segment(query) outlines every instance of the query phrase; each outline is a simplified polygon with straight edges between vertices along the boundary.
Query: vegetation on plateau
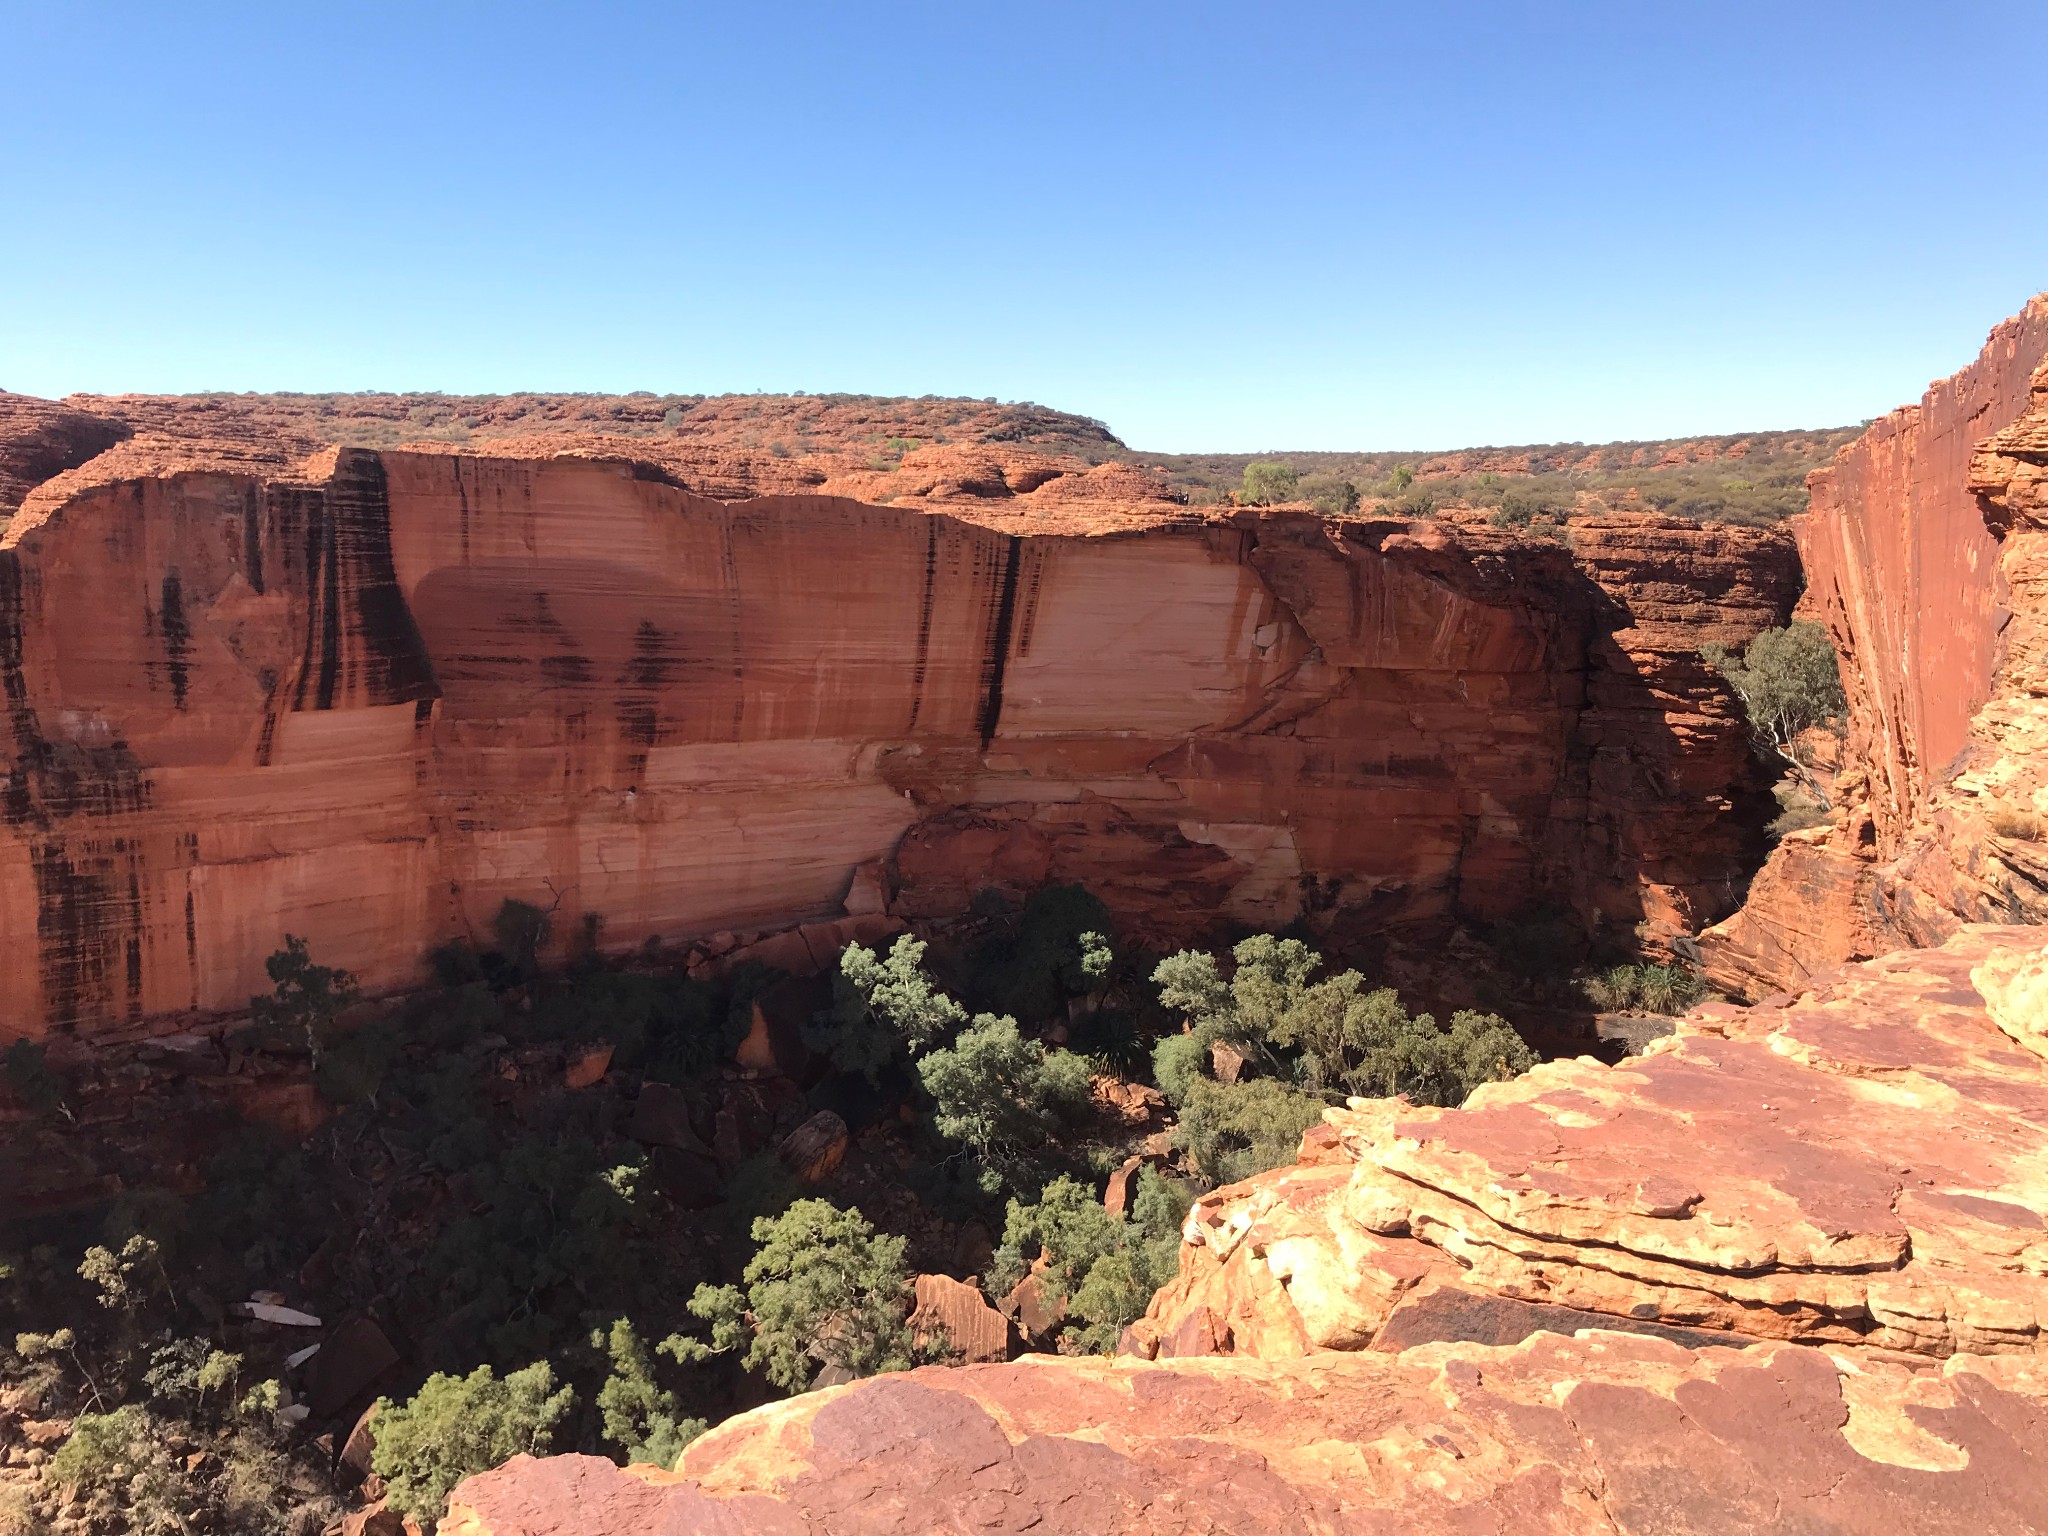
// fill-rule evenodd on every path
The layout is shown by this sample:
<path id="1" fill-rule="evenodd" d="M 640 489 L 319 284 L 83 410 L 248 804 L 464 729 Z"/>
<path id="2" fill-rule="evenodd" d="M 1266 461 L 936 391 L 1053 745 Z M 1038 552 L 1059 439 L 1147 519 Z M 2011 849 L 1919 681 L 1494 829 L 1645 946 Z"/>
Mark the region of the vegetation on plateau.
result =
<path id="1" fill-rule="evenodd" d="M 1306 500 L 1329 515 L 1347 515 L 1361 507 L 1413 518 L 1453 506 L 1484 510 L 1496 524 L 1553 533 L 1575 513 L 1628 507 L 1661 511 L 1700 521 L 1758 526 L 1774 524 L 1807 508 L 1806 476 L 1858 435 L 1860 426 L 1809 432 L 1768 432 L 1698 440 L 1485 448 L 1437 453 L 1299 452 L 1284 457 L 1232 455 L 1141 455 L 1142 460 L 1164 471 L 1174 487 L 1198 504 L 1230 499 L 1247 507 Z"/>

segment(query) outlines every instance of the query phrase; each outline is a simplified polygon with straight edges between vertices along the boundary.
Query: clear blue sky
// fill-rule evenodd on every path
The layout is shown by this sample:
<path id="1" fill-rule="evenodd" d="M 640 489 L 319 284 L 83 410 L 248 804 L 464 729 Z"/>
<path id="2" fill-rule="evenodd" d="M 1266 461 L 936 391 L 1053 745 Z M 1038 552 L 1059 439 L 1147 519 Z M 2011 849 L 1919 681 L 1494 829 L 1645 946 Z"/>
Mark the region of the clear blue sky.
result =
<path id="1" fill-rule="evenodd" d="M 2048 134 L 2041 122 L 2042 3 L 1667 3 L 1151 4 L 403 3 L 129 4 L 0 0 L 0 387 L 29 392 L 233 389 L 848 391 L 1027 398 L 1101 417 L 1133 444 L 1156 449 L 1405 448 L 1843 424 L 1890 408 L 1973 356 L 1986 328 L 2048 282 Z"/>

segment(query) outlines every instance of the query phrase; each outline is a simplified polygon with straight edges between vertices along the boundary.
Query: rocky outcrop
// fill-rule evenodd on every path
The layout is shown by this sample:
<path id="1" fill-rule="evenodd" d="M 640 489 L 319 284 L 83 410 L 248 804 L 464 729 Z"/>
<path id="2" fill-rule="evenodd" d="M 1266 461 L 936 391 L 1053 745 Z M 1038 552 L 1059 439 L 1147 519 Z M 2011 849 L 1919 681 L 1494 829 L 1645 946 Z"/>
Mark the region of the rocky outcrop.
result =
<path id="1" fill-rule="evenodd" d="M 84 464 L 133 434 L 131 428 L 121 421 L 39 399 L 0 391 L 0 530 L 4 530 L 8 518 L 37 485 Z"/>
<path id="2" fill-rule="evenodd" d="M 735 1418 L 692 1444 L 674 1473 L 591 1457 L 519 1458 L 456 1489 L 442 1536 L 661 1536 L 665 1533 L 1156 1532 L 1541 1532 L 1719 1536 L 1733 1531 L 2036 1530 L 2048 1527 L 2048 1460 L 2037 1429 L 2048 1406 L 2048 1373 L 2038 1361 L 1958 1359 L 1933 1370 L 1788 1346 L 1690 1351 L 1660 1339 L 1542 1334 L 1516 1347 L 1437 1346 L 1400 1355 L 1323 1355 L 1301 1360 L 1068 1361 L 925 1370 L 812 1393 Z"/>
<path id="3" fill-rule="evenodd" d="M 1839 810 L 1833 826 L 1789 838 L 1756 879 L 1742 912 L 1701 941 L 1711 978 L 1742 996 L 1802 986 L 1834 963 L 1939 941 L 1965 922 L 2041 923 L 2048 915 L 2048 661 L 2048 530 L 2040 493 L 2048 445 L 2048 294 L 1995 330 L 1976 364 L 1931 387 L 1921 404 L 1892 412 L 1811 479 L 1812 510 L 1796 523 L 1809 586 L 1803 609 L 1828 627 L 1840 655 L 1850 714 Z"/>
<path id="4" fill-rule="evenodd" d="M 1731 698 L 1695 652 L 1783 619 L 1798 577 L 1783 536 L 1637 515 L 1576 522 L 1572 548 L 1465 521 L 1326 520 L 1306 511 L 1193 512 L 1119 464 L 984 495 L 935 483 L 923 499 L 882 506 L 812 494 L 720 503 L 679 488 L 657 463 L 548 442 L 521 455 L 296 447 L 260 437 L 199 441 L 142 433 L 30 492 L 0 543 L 0 670 L 9 716 L 1 751 L 0 923 L 22 946 L 0 977 L 0 1020 L 10 1032 L 148 1030 L 243 1004 L 287 931 L 376 991 L 415 983 L 428 948 L 487 928 L 508 896 L 547 906 L 565 938 L 597 920 L 608 948 L 829 919 L 952 916 L 979 890 L 1085 880 L 1142 939 L 1183 939 L 1223 921 L 1367 928 L 1567 905 L 1598 921 L 1675 934 L 1727 912 L 1754 850 L 1760 793 Z"/>
<path id="5" fill-rule="evenodd" d="M 2025 928 L 1968 928 L 1937 950 L 1909 951 L 1843 969 L 1836 981 L 1782 1007 L 1697 1009 L 1672 1037 L 1613 1068 L 1587 1058 L 1543 1064 L 1511 1083 L 1484 1086 L 1459 1110 L 1416 1109 L 1400 1101 L 1354 1100 L 1307 1149 L 1304 1164 L 1203 1196 L 1189 1216 L 1179 1277 L 1161 1292 L 1126 1347 L 1167 1354 L 1190 1313 L 1206 1309 L 1230 1334 L 1220 1348 L 1275 1358 L 1372 1346 L 1400 1309 L 1435 1286 L 1601 1315 L 1621 1328 L 1644 1323 L 1923 1354 L 2041 1352 L 2048 1344 L 2048 1063 L 2041 1040 L 2042 934 Z"/>

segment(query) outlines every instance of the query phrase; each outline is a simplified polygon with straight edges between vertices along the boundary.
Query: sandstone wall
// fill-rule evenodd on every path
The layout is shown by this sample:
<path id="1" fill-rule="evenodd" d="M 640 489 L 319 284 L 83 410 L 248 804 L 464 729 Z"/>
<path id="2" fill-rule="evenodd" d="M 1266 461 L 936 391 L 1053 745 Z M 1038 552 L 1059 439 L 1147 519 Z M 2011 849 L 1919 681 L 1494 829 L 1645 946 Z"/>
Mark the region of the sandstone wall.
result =
<path id="1" fill-rule="evenodd" d="M 1850 713 L 1843 801 L 1835 826 L 1789 838 L 1758 877 L 1743 912 L 1703 941 L 1710 977 L 1741 996 L 1798 987 L 1829 966 L 1911 944 L 1937 943 L 1963 922 L 2048 922 L 2048 861 L 2029 838 L 2002 838 L 1995 826 L 2010 812 L 2048 812 L 2048 734 L 2038 702 L 2048 689 L 2033 636 L 2048 612 L 2041 519 L 2028 490 L 2039 477 L 2048 412 L 2048 294 L 1994 331 L 1978 361 L 1873 426 L 1812 481 L 1812 510 L 1797 523 L 1808 584 L 1803 610 L 1827 626 L 1840 654 Z"/>
<path id="2" fill-rule="evenodd" d="M 659 468 L 620 459 L 325 448 L 297 464 L 259 445 L 175 446 L 140 438 L 31 492 L 0 544 L 0 678 L 7 700 L 0 929 L 17 939 L 0 979 L 0 1028 L 143 1029 L 244 1004 L 286 931 L 377 989 L 411 984 L 432 944 L 477 934 L 507 896 L 554 905 L 560 934 L 597 915 L 609 947 L 835 915 L 864 866 L 905 917 L 955 912 L 978 888 L 1085 879 L 1143 933 L 1187 937 L 1216 923 L 1497 917 L 1541 901 L 1675 933 L 1728 911 L 1753 848 L 1757 786 L 1729 697 L 1695 650 L 1783 620 L 1798 574 L 1783 536 L 1634 517 L 1575 524 L 1576 552 L 1480 526 L 1332 523 L 1301 511 L 1207 517 L 1156 505 L 1123 515 L 880 506 L 818 496 L 771 496 L 729 505 L 683 491 Z"/>

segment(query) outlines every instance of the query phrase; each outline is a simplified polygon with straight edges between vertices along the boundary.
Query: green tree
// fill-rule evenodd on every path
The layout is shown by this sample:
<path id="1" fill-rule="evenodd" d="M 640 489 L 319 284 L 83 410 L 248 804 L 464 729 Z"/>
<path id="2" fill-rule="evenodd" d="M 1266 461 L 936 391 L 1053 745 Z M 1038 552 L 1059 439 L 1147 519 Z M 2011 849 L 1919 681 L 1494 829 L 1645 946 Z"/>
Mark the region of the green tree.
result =
<path id="1" fill-rule="evenodd" d="M 1239 504 L 1250 506 L 1272 505 L 1294 500 L 1297 491 L 1298 477 L 1293 467 L 1282 461 L 1252 461 L 1245 466 L 1238 495 Z"/>
<path id="2" fill-rule="evenodd" d="M 1313 503 L 1319 511 L 1332 516 L 1344 516 L 1356 511 L 1361 495 L 1356 485 L 1348 479 L 1336 474 L 1313 474 L 1300 479 L 1297 495 Z"/>
<path id="3" fill-rule="evenodd" d="M 1177 1266 L 1181 1224 L 1193 1196 L 1186 1187 L 1148 1167 L 1141 1170 L 1129 1217 L 1111 1216 L 1092 1189 L 1065 1175 L 1048 1182 L 1036 1203 L 1009 1201 L 1002 1243 L 993 1256 L 987 1279 L 991 1293 L 1005 1293 L 1044 1259 L 1038 1280 L 1048 1304 L 1065 1303 L 1077 1344 L 1094 1352 L 1111 1353 L 1124 1327 L 1144 1312 L 1154 1292 L 1171 1278 Z"/>
<path id="4" fill-rule="evenodd" d="M 1506 1022 L 1493 1015 L 1461 1011 L 1446 1031 L 1428 1014 L 1409 1016 L 1392 989 L 1365 990 L 1363 977 L 1353 969 L 1315 981 L 1322 958 L 1300 941 L 1257 934 L 1234 946 L 1235 972 L 1226 984 L 1212 956 L 1189 950 L 1167 958 L 1154 971 L 1164 1005 L 1189 1017 L 1190 1034 L 1161 1043 L 1154 1060 L 1163 1092 L 1185 1107 L 1203 1082 L 1202 1067 L 1212 1045 L 1223 1040 L 1246 1050 L 1267 1072 L 1324 1097 L 1407 1095 L 1420 1103 L 1456 1105 L 1480 1082 L 1512 1077 L 1534 1064 L 1534 1055 Z M 1223 1113 L 1223 1102 L 1211 1094 L 1205 1106 L 1212 1117 Z"/>
<path id="5" fill-rule="evenodd" d="M 99 1305 L 133 1315 L 159 1286 L 168 1295 L 169 1279 L 164 1269 L 159 1245 L 153 1240 L 138 1234 L 129 1236 L 118 1255 L 104 1246 L 93 1245 L 85 1251 L 77 1273 L 97 1290 Z"/>
<path id="6" fill-rule="evenodd" d="M 1266 1077 L 1227 1085 L 1204 1078 L 1194 1081 L 1174 1132 L 1175 1145 L 1189 1152 L 1205 1177 L 1218 1184 L 1233 1183 L 1295 1160 L 1302 1135 L 1323 1118 L 1324 1101 Z"/>
<path id="7" fill-rule="evenodd" d="M 1154 1078 L 1161 1092 L 1177 1110 L 1185 1105 L 1196 1083 L 1203 1079 L 1203 1067 L 1209 1056 L 1209 1043 L 1192 1033 L 1165 1036 L 1155 1044 L 1153 1055 Z"/>
<path id="8" fill-rule="evenodd" d="M 446 1329 L 449 1347 L 513 1358 L 547 1351 L 564 1335 L 574 1337 L 596 1286 L 631 1286 L 639 1253 L 630 1238 L 644 1219 L 639 1204 L 640 1168 L 633 1163 L 611 1165 L 618 1152 L 579 1138 L 530 1136 L 518 1138 L 500 1153 L 485 1140 L 480 1151 L 463 1146 L 446 1150 L 444 1161 L 467 1166 L 470 1195 L 463 1212 L 448 1223 L 426 1258 L 423 1270 L 458 1326 Z"/>
<path id="9" fill-rule="evenodd" d="M 746 1346 L 744 1363 L 790 1394 L 806 1390 L 819 1366 L 837 1367 L 859 1377 L 907 1367 L 913 1360 L 907 1321 L 912 1294 L 903 1238 L 878 1233 L 856 1208 L 842 1210 L 821 1198 L 797 1201 L 779 1216 L 756 1219 L 751 1233 L 759 1248 L 744 1270 L 742 1287 L 699 1285 L 688 1304 L 690 1313 L 712 1325 L 710 1344 L 679 1336 L 663 1341 L 662 1350 L 680 1360 L 693 1360 Z"/>
<path id="10" fill-rule="evenodd" d="M 915 1054 L 930 1048 L 966 1020 L 966 1010 L 940 990 L 923 965 L 927 944 L 907 933 L 897 938 L 885 958 L 856 942 L 846 945 L 834 983 L 835 998 L 831 1016 L 806 1028 L 806 1043 L 825 1053 L 839 1071 L 862 1071 L 872 1082 L 905 1049 Z"/>
<path id="11" fill-rule="evenodd" d="M 1717 642 L 1701 647 L 1701 656 L 1724 676 L 1741 701 L 1758 747 L 1782 760 L 1826 806 L 1828 799 L 1809 767 L 1798 758 L 1795 748 L 1798 736 L 1807 729 L 1829 723 L 1847 711 L 1836 654 L 1823 626 L 1809 621 L 1795 621 L 1783 629 L 1766 629 L 1753 638 L 1739 656 Z"/>
<path id="12" fill-rule="evenodd" d="M 968 983 L 965 990 L 980 1011 L 1008 1015 L 1032 1025 L 1064 1015 L 1069 1000 L 1098 990 L 1115 962 L 1108 936 L 1110 921 L 1105 904 L 1079 884 L 1043 886 L 1028 898 L 1012 932 L 1003 926 L 972 947 L 967 956 Z"/>
<path id="13" fill-rule="evenodd" d="M 597 1396 L 605 1439 L 620 1447 L 629 1462 L 647 1462 L 671 1468 L 684 1447 L 707 1428 L 706 1420 L 682 1416 L 678 1395 L 657 1385 L 653 1354 L 628 1319 L 620 1318 L 606 1331 L 593 1332 L 592 1345 L 606 1350 L 612 1367 Z"/>
<path id="14" fill-rule="evenodd" d="M 489 1366 L 480 1366 L 466 1378 L 434 1373 L 413 1398 L 402 1404 L 380 1398 L 377 1411 L 372 1469 L 385 1480 L 390 1507 L 430 1525 L 445 1512 L 448 1495 L 464 1478 L 490 1469 L 518 1454 L 546 1454 L 556 1430 L 574 1407 L 573 1389 L 557 1385 L 550 1365 L 539 1362 L 499 1379 Z"/>
<path id="15" fill-rule="evenodd" d="M 317 1066 L 338 1014 L 355 1001 L 359 990 L 350 972 L 312 963 L 306 939 L 287 934 L 284 948 L 269 955 L 264 965 L 274 987 L 271 996 L 252 996 L 250 1006 L 252 1022 L 260 1037 L 302 1039 Z"/>
<path id="16" fill-rule="evenodd" d="M 1067 1050 L 1047 1051 L 1039 1041 L 1023 1038 L 1014 1019 L 982 1014 L 960 1034 L 951 1048 L 931 1051 L 918 1062 L 918 1073 L 935 1106 L 934 1124 L 940 1133 L 971 1148 L 983 1164 L 983 1186 L 992 1191 L 1001 1180 L 1025 1177 L 1042 1162 L 1043 1151 L 1057 1144 L 1061 1131 L 1086 1113 L 1090 1100 L 1090 1074 L 1085 1059 Z"/>

